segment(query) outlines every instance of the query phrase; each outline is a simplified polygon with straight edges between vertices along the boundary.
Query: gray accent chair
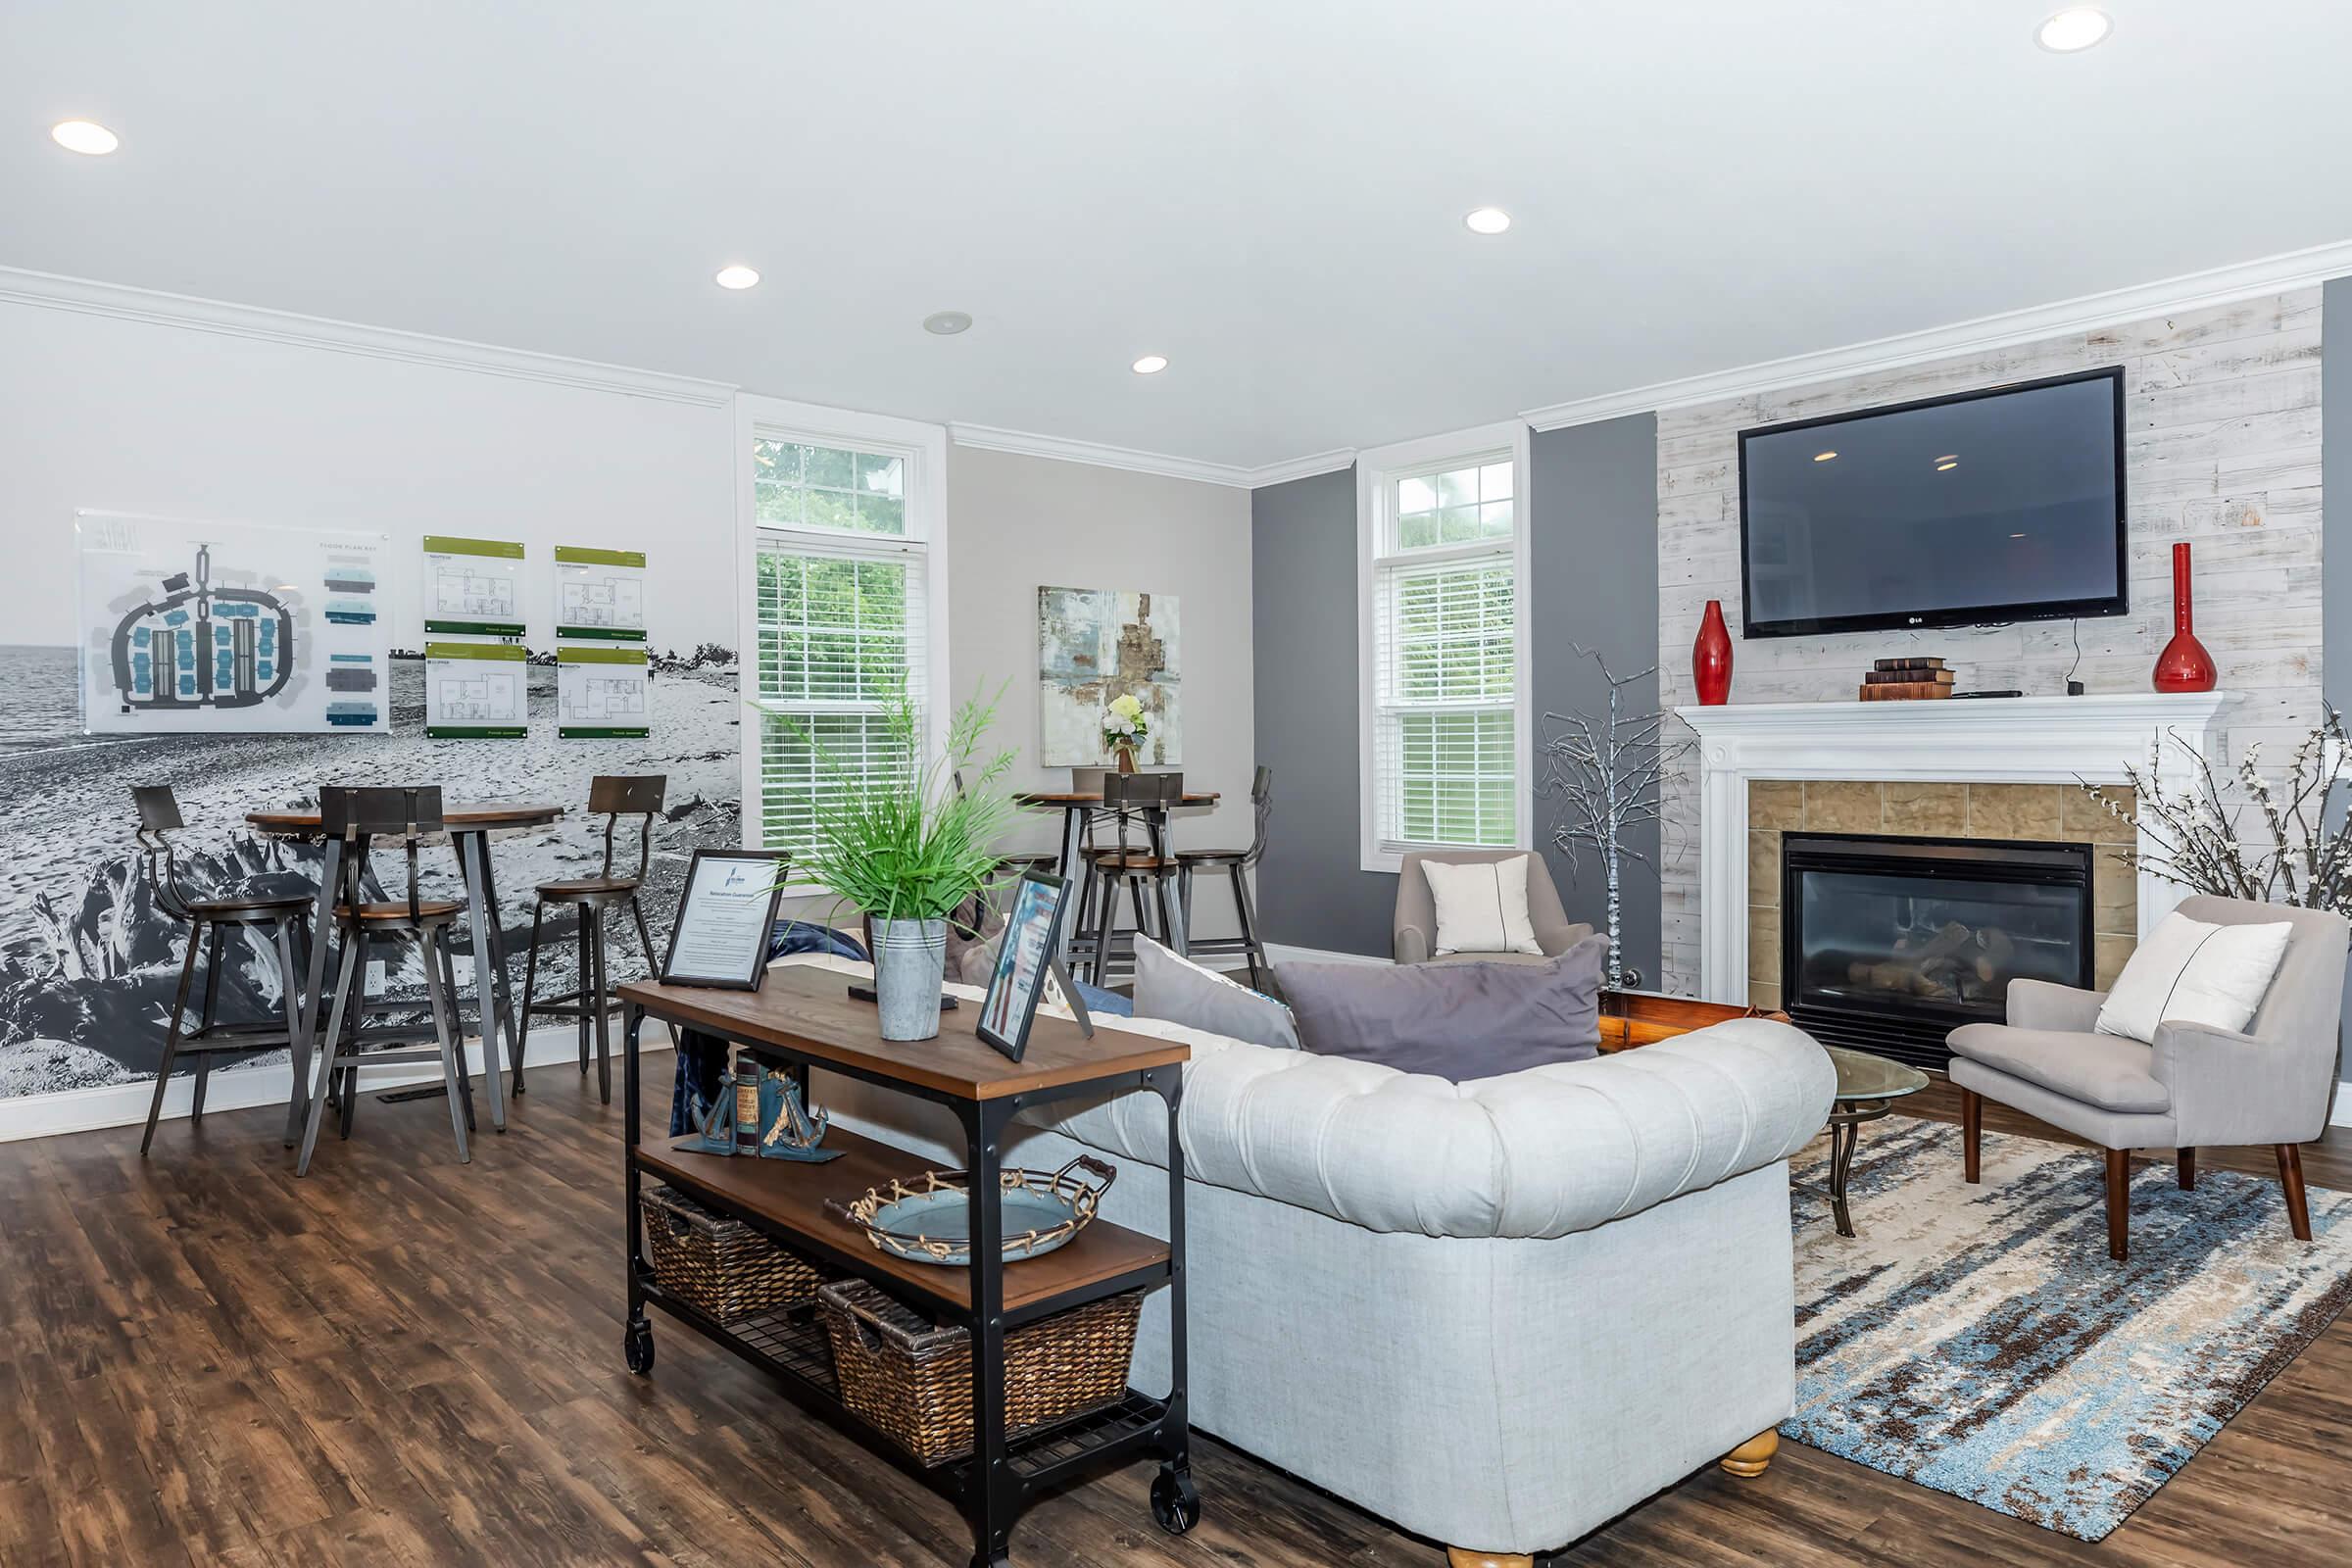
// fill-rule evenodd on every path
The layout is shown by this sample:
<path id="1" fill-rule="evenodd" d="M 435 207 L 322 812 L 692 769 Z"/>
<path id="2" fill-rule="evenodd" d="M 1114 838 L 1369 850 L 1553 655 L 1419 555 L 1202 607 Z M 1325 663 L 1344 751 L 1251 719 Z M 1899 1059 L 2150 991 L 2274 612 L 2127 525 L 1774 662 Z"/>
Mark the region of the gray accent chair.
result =
<path id="1" fill-rule="evenodd" d="M 2130 1153 L 2135 1148 L 2174 1149 L 2180 1188 L 2193 1191 L 2197 1147 L 2271 1144 L 2277 1154 L 2293 1236 L 2312 1240 L 2297 1145 L 2318 1138 L 2325 1129 L 2337 1067 L 2340 1011 L 2351 925 L 2332 912 L 2199 895 L 2182 901 L 2181 913 L 2212 925 L 2288 922 L 2294 927 L 2284 956 L 2245 1034 L 2185 1023 L 2160 1023 L 2153 1045 L 2092 1031 L 2106 995 L 2022 978 L 2008 987 L 2008 1024 L 1969 1024 L 1950 1033 L 1950 1079 L 1962 1092 L 1965 1180 L 1979 1182 L 1983 1101 L 1988 1098 L 2104 1148 L 2109 1252 L 2118 1261 L 2127 1260 Z"/>
<path id="2" fill-rule="evenodd" d="M 1594 932 L 1592 924 L 1570 921 L 1541 853 L 1516 850 L 1451 850 L 1406 853 L 1402 858 L 1393 923 L 1393 955 L 1397 963 L 1511 962 L 1529 964 L 1547 962 Z M 1420 862 L 1431 858 L 1445 864 L 1493 863 L 1523 854 L 1529 857 L 1528 906 L 1531 926 L 1543 954 L 1539 955 L 1473 953 L 1434 956 L 1436 930 L 1435 901 Z"/>

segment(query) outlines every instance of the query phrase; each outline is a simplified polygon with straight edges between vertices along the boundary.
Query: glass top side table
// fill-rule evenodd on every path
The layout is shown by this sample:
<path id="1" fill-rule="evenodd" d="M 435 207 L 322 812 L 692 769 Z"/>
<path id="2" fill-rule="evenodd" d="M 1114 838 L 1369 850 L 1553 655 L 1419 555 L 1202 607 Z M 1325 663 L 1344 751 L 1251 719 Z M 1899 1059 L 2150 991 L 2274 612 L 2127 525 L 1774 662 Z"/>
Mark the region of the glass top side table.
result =
<path id="1" fill-rule="evenodd" d="M 1828 1124 L 1832 1142 L 1829 1193 L 1838 1235 L 1850 1239 L 1855 1236 L 1847 1201 L 1847 1185 L 1862 1124 L 1887 1116 L 1895 1101 L 1925 1090 L 1930 1081 L 1925 1071 L 1868 1053 L 1836 1046 L 1824 1046 L 1837 1071 L 1837 1082 Z"/>

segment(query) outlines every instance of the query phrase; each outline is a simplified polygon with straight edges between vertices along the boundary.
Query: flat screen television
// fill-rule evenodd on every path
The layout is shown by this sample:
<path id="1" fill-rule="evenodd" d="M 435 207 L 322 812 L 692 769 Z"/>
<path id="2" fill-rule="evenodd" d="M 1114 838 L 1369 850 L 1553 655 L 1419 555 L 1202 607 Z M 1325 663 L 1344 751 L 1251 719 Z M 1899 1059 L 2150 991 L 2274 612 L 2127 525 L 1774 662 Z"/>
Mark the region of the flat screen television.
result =
<path id="1" fill-rule="evenodd" d="M 2123 371 L 2115 368 L 1743 431 L 1739 440 L 1745 637 L 1759 638 L 1859 630 L 1968 625 L 2127 613 Z"/>

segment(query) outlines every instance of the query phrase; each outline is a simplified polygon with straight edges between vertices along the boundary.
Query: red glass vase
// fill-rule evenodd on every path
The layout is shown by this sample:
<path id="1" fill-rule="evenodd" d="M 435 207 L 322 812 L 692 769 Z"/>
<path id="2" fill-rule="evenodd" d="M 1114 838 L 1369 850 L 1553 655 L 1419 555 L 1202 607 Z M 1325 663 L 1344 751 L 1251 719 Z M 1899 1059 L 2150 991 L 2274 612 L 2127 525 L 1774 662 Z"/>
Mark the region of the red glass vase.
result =
<path id="1" fill-rule="evenodd" d="M 2194 635 L 2191 582 L 2191 546 L 2184 541 L 2173 545 L 2174 635 L 2160 655 L 2153 671 L 2153 686 L 2156 691 L 2171 693 L 2206 692 L 2216 688 L 2218 670 L 2209 653 Z"/>
<path id="2" fill-rule="evenodd" d="M 1706 603 L 1692 654 L 1692 674 L 1699 705 L 1720 706 L 1727 702 L 1733 673 L 1733 647 L 1718 599 Z"/>

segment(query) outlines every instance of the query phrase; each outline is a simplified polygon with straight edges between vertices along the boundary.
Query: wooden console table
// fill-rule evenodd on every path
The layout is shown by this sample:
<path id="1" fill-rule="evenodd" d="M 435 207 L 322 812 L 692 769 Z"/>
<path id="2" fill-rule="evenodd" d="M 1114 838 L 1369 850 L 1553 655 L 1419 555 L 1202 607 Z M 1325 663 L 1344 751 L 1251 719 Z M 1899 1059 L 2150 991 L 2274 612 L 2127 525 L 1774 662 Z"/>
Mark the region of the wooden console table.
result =
<path id="1" fill-rule="evenodd" d="M 1607 1054 L 1682 1035 L 1726 1020 L 1749 1016 L 1763 1016 L 1786 1022 L 1786 1013 L 1766 1012 L 1754 1007 L 1706 1002 L 1653 992 L 1602 990 L 1599 999 L 1600 1052 Z"/>
<path id="2" fill-rule="evenodd" d="M 874 1007 L 847 997 L 848 977 L 826 968 L 772 968 L 757 993 L 640 983 L 619 987 L 625 1020 L 626 1364 L 642 1376 L 655 1361 L 648 1302 L 771 1375 L 795 1401 L 844 1428 L 961 1508 L 974 1534 L 973 1568 L 1007 1568 L 1010 1526 L 1037 1496 L 1101 1462 L 1150 1452 L 1162 1461 L 1151 1494 L 1155 1519 L 1173 1534 L 1190 1530 L 1200 1512 L 1189 1466 L 1182 1149 L 1177 1125 L 1187 1046 L 1104 1030 L 1090 1040 L 1070 1021 L 1040 1013 L 1017 1065 L 975 1037 L 973 1004 L 944 1013 L 938 1039 L 911 1044 L 881 1041 Z M 811 1065 L 950 1107 L 965 1135 L 974 1267 L 938 1267 L 884 1254 L 824 1207 L 923 1168 L 925 1160 L 835 1126 L 823 1144 L 844 1156 L 824 1164 L 709 1155 L 641 1144 L 639 1036 L 646 1016 L 723 1039 L 806 1082 Z M 841 1273 L 859 1276 L 971 1334 L 975 1453 L 927 1468 L 842 1404 L 823 1327 L 807 1308 L 722 1324 L 660 1287 L 643 1250 L 641 1182 L 648 1173 Z M 1000 1181 L 1006 1130 L 1026 1108 L 1106 1089 L 1158 1093 L 1168 1116 L 1168 1242 L 1096 1219 L 1055 1252 L 1007 1265 L 1003 1259 Z M 1169 1288 L 1171 1391 L 1162 1398 L 1132 1390 L 1115 1406 L 1007 1440 L 1004 1352 L 1006 1332 L 1026 1322 L 1108 1297 L 1164 1283 Z"/>

